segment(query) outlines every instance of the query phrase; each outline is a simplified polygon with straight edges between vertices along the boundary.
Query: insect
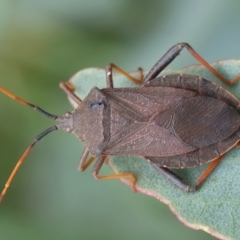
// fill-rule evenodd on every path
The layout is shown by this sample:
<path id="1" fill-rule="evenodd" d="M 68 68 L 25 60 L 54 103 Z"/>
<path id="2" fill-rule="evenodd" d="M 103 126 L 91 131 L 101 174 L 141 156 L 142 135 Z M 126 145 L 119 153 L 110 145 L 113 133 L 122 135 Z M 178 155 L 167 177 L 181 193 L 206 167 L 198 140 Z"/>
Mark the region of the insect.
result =
<path id="1" fill-rule="evenodd" d="M 179 43 L 170 48 L 167 52 L 153 67 L 143 80 L 142 68 L 138 70 L 140 74 L 138 80 L 114 64 L 107 65 L 106 73 L 107 88 L 103 89 L 93 88 L 83 101 L 74 93 L 74 88 L 69 82 L 61 83 L 60 86 L 72 100 L 78 104 L 77 108 L 60 116 L 53 115 L 1 88 L 0 91 L 21 103 L 29 106 L 45 116 L 56 121 L 56 125 L 47 129 L 38 135 L 19 160 L 6 183 L 0 197 L 1 202 L 18 169 L 30 151 L 36 143 L 50 132 L 60 129 L 76 135 L 85 146 L 79 165 L 79 170 L 83 171 L 96 159 L 93 169 L 93 175 L 97 180 L 119 178 L 129 178 L 133 191 L 136 191 L 136 177 L 130 172 L 99 176 L 99 171 L 107 157 L 113 155 L 125 155 L 140 156 L 144 158 L 155 168 L 175 185 L 184 191 L 191 192 L 196 190 L 216 167 L 225 153 L 238 144 L 240 137 L 240 101 L 226 90 L 218 85 L 194 75 L 179 74 L 157 77 L 162 70 L 177 57 L 183 48 L 187 49 L 191 55 L 195 58 L 224 83 L 229 85 L 238 82 L 240 75 L 229 81 L 222 76 L 212 67 L 187 43 Z M 211 162 L 192 187 L 169 168 L 185 168 L 196 167 L 207 162 Z M 112 74 L 113 68 L 136 83 L 141 83 L 140 87 L 132 88 L 114 88 Z M 88 159 L 89 154 L 93 155 Z"/>

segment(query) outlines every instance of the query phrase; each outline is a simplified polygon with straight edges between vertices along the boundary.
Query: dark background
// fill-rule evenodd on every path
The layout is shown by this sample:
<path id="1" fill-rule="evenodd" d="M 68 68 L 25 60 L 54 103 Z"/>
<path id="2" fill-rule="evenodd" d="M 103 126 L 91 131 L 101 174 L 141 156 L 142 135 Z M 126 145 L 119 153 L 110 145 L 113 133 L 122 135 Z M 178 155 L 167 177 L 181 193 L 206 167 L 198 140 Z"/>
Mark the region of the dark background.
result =
<path id="1" fill-rule="evenodd" d="M 0 4 L 0 85 L 21 97 L 40 106 L 51 113 L 59 114 L 72 109 L 65 96 L 58 86 L 59 82 L 66 80 L 78 70 L 89 67 L 104 67 L 112 61 L 128 71 L 136 70 L 139 65 L 148 70 L 171 46 L 178 42 L 184 41 L 189 43 L 209 62 L 227 58 L 240 58 L 240 3 L 236 1 L 203 0 L 199 1 L 117 0 L 99 0 L 95 1 L 85 0 L 52 0 L 33 0 L 17 1 L 3 0 Z M 90 167 L 85 173 L 78 173 L 77 166 L 83 145 L 72 135 L 59 131 L 48 136 L 36 146 L 27 158 L 13 182 L 0 208 L 0 238 L 5 240 L 10 239 L 26 240 L 55 239 L 63 240 L 68 239 L 137 239 L 141 240 L 150 239 L 215 239 L 206 233 L 189 229 L 177 220 L 167 206 L 150 197 L 139 194 L 135 194 L 118 180 L 100 182 L 93 179 Z M 53 123 L 30 109 L 0 94 L 0 149 L 1 153 L 0 170 L 0 182 L 2 187 L 20 156 L 36 135 Z M 185 51 L 170 67 L 180 68 L 197 62 Z M 109 167 L 104 167 L 102 172 L 111 173 Z"/>

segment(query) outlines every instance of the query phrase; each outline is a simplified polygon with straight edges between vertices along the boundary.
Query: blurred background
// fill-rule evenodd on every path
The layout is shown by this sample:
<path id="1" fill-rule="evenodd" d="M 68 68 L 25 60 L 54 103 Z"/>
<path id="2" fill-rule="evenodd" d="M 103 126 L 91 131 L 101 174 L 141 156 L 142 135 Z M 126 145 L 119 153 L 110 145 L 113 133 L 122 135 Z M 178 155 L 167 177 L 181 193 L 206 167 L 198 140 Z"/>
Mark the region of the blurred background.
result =
<path id="1" fill-rule="evenodd" d="M 78 70 L 89 67 L 104 67 L 112 61 L 127 71 L 133 71 L 140 66 L 147 70 L 172 46 L 178 42 L 184 41 L 189 43 L 209 62 L 227 58 L 240 58 L 240 2 L 229 0 L 221 1 L 195 0 L 191 1 L 127 0 L 51 0 L 21 0 L 17 1 L 3 0 L 0 3 L 0 85 L 26 100 L 33 103 L 54 114 L 59 114 L 72 109 L 65 95 L 59 88 L 59 82 L 66 80 Z M 136 239 L 140 240 L 151 239 L 194 239 L 209 240 L 214 238 L 205 232 L 193 230 L 186 227 L 173 215 L 167 206 L 150 197 L 139 194 L 135 194 L 118 180 L 100 182 L 94 180 L 91 174 L 91 167 L 83 173 L 76 171 L 83 145 L 73 135 L 58 131 L 51 134 L 37 144 L 20 169 L 0 208 L 0 239 L 36 240 L 45 239 L 71 240 L 80 239 Z M 53 124 L 50 120 L 46 119 L 30 109 L 0 94 L 0 186 L 3 186 L 18 159 L 37 134 Z M 177 60 L 172 64 L 170 68 L 180 68 L 197 62 L 185 50 Z M 102 173 L 111 173 L 110 169 L 105 165 Z"/>

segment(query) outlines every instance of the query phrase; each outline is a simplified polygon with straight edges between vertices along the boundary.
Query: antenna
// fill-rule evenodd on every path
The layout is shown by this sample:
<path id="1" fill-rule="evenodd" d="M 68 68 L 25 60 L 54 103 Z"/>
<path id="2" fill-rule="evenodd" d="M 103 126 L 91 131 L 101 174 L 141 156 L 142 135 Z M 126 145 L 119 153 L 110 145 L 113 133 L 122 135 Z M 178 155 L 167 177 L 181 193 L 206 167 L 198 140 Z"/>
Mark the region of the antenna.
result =
<path id="1" fill-rule="evenodd" d="M 44 131 L 38 135 L 25 151 L 18 161 L 10 175 L 7 181 L 3 190 L 0 195 L 0 203 L 1 203 L 13 179 L 21 165 L 29 153 L 36 143 L 40 140 L 45 136 L 51 132 L 60 129 L 56 126 L 52 126 Z M 9 97 L 19 102 L 32 108 L 41 114 L 48 118 L 55 120 L 59 117 L 58 116 L 50 114 L 39 107 L 28 102 L 22 99 L 6 90 L 4 88 L 0 87 L 0 91 Z"/>

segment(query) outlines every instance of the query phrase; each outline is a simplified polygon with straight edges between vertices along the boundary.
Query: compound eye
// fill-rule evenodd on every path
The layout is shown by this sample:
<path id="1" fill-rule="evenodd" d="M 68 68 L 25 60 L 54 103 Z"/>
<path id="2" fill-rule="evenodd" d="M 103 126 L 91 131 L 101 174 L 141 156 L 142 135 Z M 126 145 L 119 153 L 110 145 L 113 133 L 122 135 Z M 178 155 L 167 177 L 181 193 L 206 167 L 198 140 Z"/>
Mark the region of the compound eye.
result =
<path id="1" fill-rule="evenodd" d="M 105 104 L 104 104 L 103 100 L 102 102 L 95 102 L 90 104 L 90 107 L 93 109 L 103 109 Z"/>

